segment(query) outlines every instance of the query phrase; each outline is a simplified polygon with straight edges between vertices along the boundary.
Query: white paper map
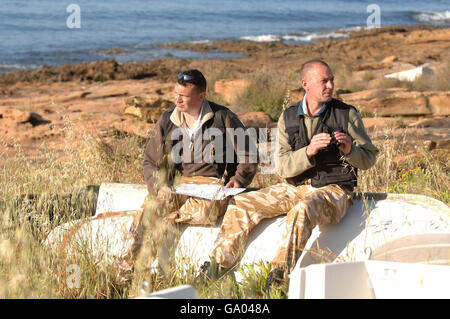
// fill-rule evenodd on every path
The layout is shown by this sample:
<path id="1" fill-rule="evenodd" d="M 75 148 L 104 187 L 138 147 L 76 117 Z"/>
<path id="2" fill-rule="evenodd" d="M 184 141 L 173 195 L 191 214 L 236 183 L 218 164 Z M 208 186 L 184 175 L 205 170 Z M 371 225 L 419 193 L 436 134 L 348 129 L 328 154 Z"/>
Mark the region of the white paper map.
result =
<path id="1" fill-rule="evenodd" d="M 179 194 L 208 199 L 222 200 L 229 196 L 233 196 L 242 192 L 245 191 L 245 188 L 225 188 L 221 185 L 209 184 L 181 184 L 176 186 L 174 190 L 175 193 Z"/>

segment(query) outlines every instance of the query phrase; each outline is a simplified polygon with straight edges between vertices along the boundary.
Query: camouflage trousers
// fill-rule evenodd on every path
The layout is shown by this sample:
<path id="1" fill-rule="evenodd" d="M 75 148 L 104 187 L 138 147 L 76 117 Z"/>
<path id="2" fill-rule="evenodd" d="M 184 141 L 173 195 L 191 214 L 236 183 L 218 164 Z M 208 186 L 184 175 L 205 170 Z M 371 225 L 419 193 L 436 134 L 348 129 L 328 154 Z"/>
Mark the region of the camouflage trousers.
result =
<path id="1" fill-rule="evenodd" d="M 185 195 L 172 194 L 171 198 L 167 203 L 166 211 L 170 213 L 164 217 L 168 222 L 175 223 L 184 223 L 192 225 L 215 225 L 218 218 L 225 213 L 230 197 L 223 200 L 210 200 L 201 198 L 185 196 Z M 182 177 L 176 184 L 219 184 L 220 182 L 219 178 L 198 176 L 190 177 Z"/>
<path id="2" fill-rule="evenodd" d="M 177 224 L 183 223 L 193 225 L 215 225 L 219 217 L 225 213 L 229 198 L 222 200 L 211 200 L 176 194 L 170 194 L 170 198 L 162 204 L 153 196 L 147 196 L 144 205 L 142 223 L 140 223 L 141 231 L 144 235 L 141 241 L 138 266 L 148 270 L 157 256 L 162 256 L 167 257 L 173 242 L 179 235 Z M 217 184 L 221 182 L 218 178 L 197 176 L 195 177 L 182 177 L 174 184 Z M 168 270 L 167 265 L 161 261 L 159 264 L 164 271 Z"/>
<path id="3" fill-rule="evenodd" d="M 338 223 L 346 213 L 352 202 L 350 193 L 336 185 L 330 185 L 320 188 L 315 188 L 310 185 L 295 186 L 285 183 L 275 185 L 258 190 L 234 196 L 235 204 L 230 204 L 225 214 L 220 231 L 215 241 L 210 257 L 226 268 L 232 267 L 243 254 L 249 233 L 261 220 L 286 214 L 286 228 L 283 235 L 282 245 L 271 263 L 274 268 L 292 270 L 313 230 L 316 225 Z"/>

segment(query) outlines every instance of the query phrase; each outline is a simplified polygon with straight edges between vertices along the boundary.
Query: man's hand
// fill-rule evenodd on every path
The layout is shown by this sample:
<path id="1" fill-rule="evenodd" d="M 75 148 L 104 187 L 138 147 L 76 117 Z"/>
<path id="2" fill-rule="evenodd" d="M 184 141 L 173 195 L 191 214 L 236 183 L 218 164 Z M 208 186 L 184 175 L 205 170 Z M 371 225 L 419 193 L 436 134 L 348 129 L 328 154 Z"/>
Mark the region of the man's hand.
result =
<path id="1" fill-rule="evenodd" d="M 165 186 L 159 190 L 157 195 L 157 199 L 160 203 L 164 203 L 166 201 L 170 200 L 171 196 L 171 191 L 169 187 Z"/>
<path id="2" fill-rule="evenodd" d="M 225 185 L 225 188 L 241 188 L 241 184 L 238 182 L 232 179 Z"/>
<path id="3" fill-rule="evenodd" d="M 339 145 L 339 150 L 346 155 L 347 155 L 351 152 L 352 142 L 351 138 L 346 134 L 341 132 L 335 132 L 334 135 L 337 141 L 341 143 L 340 147 Z"/>
<path id="4" fill-rule="evenodd" d="M 314 135 L 311 140 L 310 144 L 307 146 L 306 153 L 309 158 L 316 155 L 320 150 L 325 148 L 329 144 L 331 140 L 331 136 L 327 133 L 319 133 L 321 134 Z"/>

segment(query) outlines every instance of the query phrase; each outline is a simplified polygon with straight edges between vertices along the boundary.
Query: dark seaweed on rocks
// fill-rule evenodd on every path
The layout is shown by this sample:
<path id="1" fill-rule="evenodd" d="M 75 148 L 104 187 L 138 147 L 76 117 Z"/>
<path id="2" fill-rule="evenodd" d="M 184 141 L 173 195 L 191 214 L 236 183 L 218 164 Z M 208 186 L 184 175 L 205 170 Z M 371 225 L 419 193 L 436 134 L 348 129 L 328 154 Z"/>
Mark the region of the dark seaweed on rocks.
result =
<path id="1" fill-rule="evenodd" d="M 102 82 L 112 80 L 140 79 L 156 77 L 163 80 L 166 80 L 174 77 L 178 69 L 183 68 L 188 62 L 187 60 L 167 61 L 156 60 L 152 61 L 135 63 L 131 62 L 120 64 L 115 59 L 109 59 L 93 62 L 88 62 L 74 65 L 68 64 L 61 66 L 43 66 L 38 70 L 31 71 L 27 70 L 7 73 L 0 75 L 0 84 L 4 85 L 8 85 L 20 82 L 46 82 L 89 81 Z"/>

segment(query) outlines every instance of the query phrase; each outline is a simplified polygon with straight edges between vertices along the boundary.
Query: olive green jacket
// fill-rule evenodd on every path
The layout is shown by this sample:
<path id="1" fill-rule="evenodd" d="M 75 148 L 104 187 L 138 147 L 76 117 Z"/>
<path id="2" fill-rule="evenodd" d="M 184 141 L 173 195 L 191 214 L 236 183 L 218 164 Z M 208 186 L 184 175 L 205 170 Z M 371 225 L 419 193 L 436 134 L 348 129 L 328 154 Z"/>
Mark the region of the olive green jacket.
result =
<path id="1" fill-rule="evenodd" d="M 369 168 L 375 164 L 377 155 L 379 151 L 372 143 L 370 138 L 367 133 L 362 120 L 359 114 L 355 109 L 351 108 L 349 112 L 348 134 L 352 137 L 353 141 L 351 152 L 347 155 L 342 154 L 344 160 L 354 167 L 364 170 Z M 293 152 L 288 142 L 288 135 L 285 130 L 284 115 L 283 112 L 278 119 L 278 138 L 276 156 L 276 165 L 278 174 L 283 178 L 294 177 L 315 166 L 314 158 L 310 159 L 306 154 L 306 146 Z M 314 131 L 319 122 L 319 116 L 310 117 L 304 114 L 304 120 L 309 144 L 312 137 L 311 135 Z"/>

